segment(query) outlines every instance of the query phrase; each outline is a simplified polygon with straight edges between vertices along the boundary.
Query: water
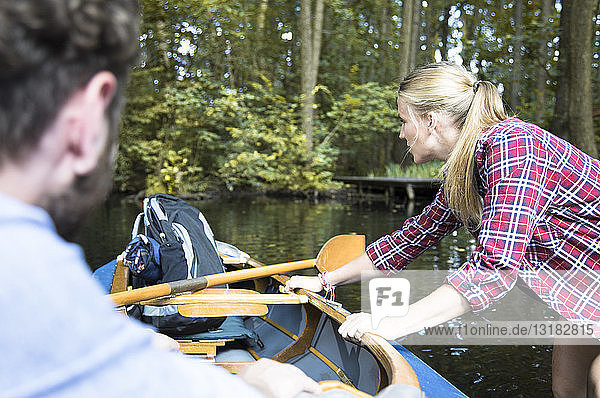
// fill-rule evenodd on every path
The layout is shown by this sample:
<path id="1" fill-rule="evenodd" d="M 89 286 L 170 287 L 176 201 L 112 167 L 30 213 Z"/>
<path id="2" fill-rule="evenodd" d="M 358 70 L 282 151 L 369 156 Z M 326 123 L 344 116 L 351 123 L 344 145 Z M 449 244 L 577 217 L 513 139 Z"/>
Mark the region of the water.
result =
<path id="1" fill-rule="evenodd" d="M 335 202 L 314 202 L 284 199 L 254 198 L 247 199 L 203 201 L 193 203 L 203 212 L 210 223 L 217 239 L 233 244 L 256 259 L 267 264 L 297 260 L 315 257 L 322 245 L 332 236 L 347 233 L 365 234 L 368 243 L 398 228 L 409 215 L 402 209 L 391 209 L 380 203 L 347 204 Z M 468 395 L 475 397 L 494 395 L 517 397 L 551 396 L 551 346 L 477 346 L 457 347 L 435 346 L 414 346 L 409 348 L 428 364 Z M 140 210 L 139 203 L 122 200 L 111 200 L 95 212 L 78 238 L 92 267 L 101 265 L 114 258 L 122 251 L 129 240 L 133 221 Z M 475 243 L 472 237 L 464 232 L 459 231 L 428 250 L 410 265 L 411 269 L 445 269 L 456 267 L 466 260 Z M 338 288 L 336 298 L 350 311 L 360 311 L 360 290 L 356 284 Z"/>

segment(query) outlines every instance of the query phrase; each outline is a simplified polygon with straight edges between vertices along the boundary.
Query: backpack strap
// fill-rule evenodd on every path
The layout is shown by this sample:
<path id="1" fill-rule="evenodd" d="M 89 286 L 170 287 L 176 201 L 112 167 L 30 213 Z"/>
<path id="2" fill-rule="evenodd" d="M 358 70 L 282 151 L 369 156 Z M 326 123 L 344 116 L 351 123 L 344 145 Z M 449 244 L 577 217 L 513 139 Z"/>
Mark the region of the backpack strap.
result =
<path id="1" fill-rule="evenodd" d="M 209 239 L 215 250 L 218 254 L 218 250 L 216 242 L 214 236 L 214 234 L 208 222 L 202 212 L 198 211 L 198 216 L 201 221 L 202 222 L 205 234 Z"/>
<path id="2" fill-rule="evenodd" d="M 157 198 L 153 196 L 145 199 L 144 200 L 145 230 L 146 234 L 158 240 L 161 244 L 166 242 L 168 240 L 173 240 L 174 238 L 172 230 L 168 226 L 169 220 Z"/>
<path id="3" fill-rule="evenodd" d="M 136 217 L 132 230 L 132 234 L 131 239 L 134 239 L 139 233 L 139 229 L 142 217 L 144 216 L 144 213 L 139 213 Z"/>

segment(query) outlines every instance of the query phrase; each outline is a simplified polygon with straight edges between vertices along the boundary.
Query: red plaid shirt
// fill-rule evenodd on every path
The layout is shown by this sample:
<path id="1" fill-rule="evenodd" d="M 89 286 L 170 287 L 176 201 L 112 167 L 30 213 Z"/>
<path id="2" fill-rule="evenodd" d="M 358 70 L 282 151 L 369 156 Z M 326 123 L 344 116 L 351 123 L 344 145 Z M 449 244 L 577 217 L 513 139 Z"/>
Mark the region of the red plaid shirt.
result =
<path id="1" fill-rule="evenodd" d="M 519 277 L 552 308 L 568 319 L 575 321 L 600 321 L 600 195 L 600 162 L 583 153 L 565 141 L 531 124 L 513 118 L 502 122 L 483 133 L 476 146 L 475 157 L 483 205 L 482 228 L 475 233 L 478 243 L 469 260 L 447 277 L 446 282 L 455 287 L 470 303 L 475 312 L 483 310 L 493 302 L 505 296 Z M 379 239 L 367 248 L 367 254 L 378 268 L 390 274 L 403 268 L 426 249 L 462 225 L 447 206 L 442 187 L 432 203 L 419 215 L 408 219 L 401 229 Z"/>

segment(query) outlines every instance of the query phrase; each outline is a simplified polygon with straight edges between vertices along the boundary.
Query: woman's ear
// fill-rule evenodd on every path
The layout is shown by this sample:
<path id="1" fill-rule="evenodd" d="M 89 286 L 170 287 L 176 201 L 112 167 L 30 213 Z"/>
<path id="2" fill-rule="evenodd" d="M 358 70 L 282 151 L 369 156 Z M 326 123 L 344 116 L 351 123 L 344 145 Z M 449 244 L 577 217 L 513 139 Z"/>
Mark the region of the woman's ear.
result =
<path id="1" fill-rule="evenodd" d="M 426 119 L 426 124 L 428 132 L 433 132 L 438 127 L 439 123 L 439 114 L 436 112 L 432 111 L 427 113 L 425 117 Z"/>

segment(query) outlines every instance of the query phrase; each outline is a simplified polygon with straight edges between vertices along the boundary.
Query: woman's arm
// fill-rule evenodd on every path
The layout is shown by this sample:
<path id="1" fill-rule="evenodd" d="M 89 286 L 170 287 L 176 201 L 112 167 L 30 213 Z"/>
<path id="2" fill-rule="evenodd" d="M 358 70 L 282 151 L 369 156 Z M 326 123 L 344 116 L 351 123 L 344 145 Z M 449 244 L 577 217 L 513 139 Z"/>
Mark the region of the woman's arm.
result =
<path id="1" fill-rule="evenodd" d="M 424 298 L 410 305 L 408 313 L 404 316 L 383 318 L 376 329 L 372 327 L 371 313 L 358 313 L 350 315 L 340 327 L 338 332 L 345 338 L 360 339 L 364 333 L 369 332 L 377 334 L 389 340 L 395 339 L 445 322 L 470 311 L 471 307 L 466 299 L 455 289 L 451 285 L 444 284 Z"/>
<path id="2" fill-rule="evenodd" d="M 328 282 L 335 286 L 357 282 L 361 280 L 361 275 L 365 272 L 373 273 L 372 277 L 378 274 L 372 262 L 365 252 L 363 254 L 353 260 L 342 267 L 327 273 Z"/>
<path id="3" fill-rule="evenodd" d="M 419 215 L 407 219 L 401 229 L 382 237 L 368 246 L 366 252 L 376 268 L 388 274 L 393 274 L 403 269 L 412 261 L 427 249 L 438 242 L 444 237 L 462 225 L 445 202 L 443 185 L 438 191 L 432 203 L 425 207 Z"/>
<path id="4" fill-rule="evenodd" d="M 325 276 L 326 281 L 333 286 L 346 284 L 360 281 L 362 271 L 373 271 L 375 277 L 377 269 L 389 274 L 394 273 L 406 267 L 406 265 L 429 247 L 457 228 L 461 225 L 445 202 L 442 187 L 438 191 L 433 202 L 418 215 L 407 219 L 400 230 L 382 237 L 368 246 L 365 253 L 347 264 L 332 272 L 328 272 Z M 322 284 L 318 277 L 294 276 L 286 283 L 286 289 L 303 288 L 311 291 L 318 292 L 322 290 Z"/>

